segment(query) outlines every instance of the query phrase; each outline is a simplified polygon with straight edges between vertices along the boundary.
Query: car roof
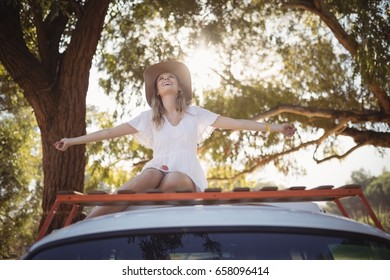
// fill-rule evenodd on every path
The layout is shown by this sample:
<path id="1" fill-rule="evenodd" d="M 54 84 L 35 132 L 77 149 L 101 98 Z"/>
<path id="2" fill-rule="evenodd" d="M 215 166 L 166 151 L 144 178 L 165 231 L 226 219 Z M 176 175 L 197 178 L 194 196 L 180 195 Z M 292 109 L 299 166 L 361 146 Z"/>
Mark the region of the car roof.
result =
<path id="1" fill-rule="evenodd" d="M 302 210 L 303 206 L 294 207 L 291 202 L 290 205 L 273 203 L 274 204 L 257 204 L 249 205 L 245 204 L 221 205 L 203 205 L 181 206 L 164 205 L 158 206 L 136 206 L 127 211 L 102 216 L 85 220 L 55 231 L 33 245 L 29 250 L 33 250 L 38 247 L 45 244 L 65 239 L 112 232 L 129 231 L 148 231 L 174 228 L 221 227 L 275 227 L 294 228 L 343 231 L 354 233 L 366 234 L 383 238 L 390 240 L 390 235 L 374 227 L 351 220 L 343 217 L 322 213 L 312 206 L 308 208 L 310 210 Z"/>

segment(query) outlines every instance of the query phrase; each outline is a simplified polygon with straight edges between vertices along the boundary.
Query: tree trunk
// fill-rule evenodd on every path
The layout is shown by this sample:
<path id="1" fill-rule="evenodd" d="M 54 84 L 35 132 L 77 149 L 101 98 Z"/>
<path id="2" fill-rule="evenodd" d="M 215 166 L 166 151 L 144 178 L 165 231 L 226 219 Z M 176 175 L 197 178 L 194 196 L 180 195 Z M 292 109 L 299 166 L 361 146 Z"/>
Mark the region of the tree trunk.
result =
<path id="1" fill-rule="evenodd" d="M 66 190 L 84 191 L 84 173 L 86 161 L 85 150 L 85 145 L 76 146 L 72 147 L 65 152 L 59 152 L 52 146 L 55 142 L 65 137 L 79 136 L 86 133 L 86 94 L 88 89 L 89 73 L 100 36 L 110 0 L 92 0 L 77 7 L 77 23 L 70 36 L 71 40 L 63 54 L 59 53 L 60 38 L 68 20 L 63 13 L 57 13 L 58 21 L 50 19 L 46 22 L 42 22 L 40 6 L 35 6 L 31 8 L 34 15 L 38 35 L 39 59 L 37 54 L 32 54 L 24 39 L 20 17 L 20 6 L 11 1 L 1 1 L 0 6 L 0 59 L 14 80 L 22 89 L 26 98 L 33 108 L 41 133 L 43 156 L 44 190 L 42 206 L 43 210 L 41 225 L 48 213 L 59 191 Z M 59 215 L 54 220 L 50 230 L 62 226 L 65 216 Z M 76 3 L 69 3 L 69 11 L 75 8 Z"/>
<path id="2" fill-rule="evenodd" d="M 67 90 L 68 94 L 66 100 L 62 100 L 57 107 L 57 113 L 52 115 L 48 121 L 40 125 L 42 143 L 42 147 L 44 180 L 44 191 L 42 205 L 44 212 L 41 222 L 41 226 L 45 218 L 59 191 L 74 191 L 83 192 L 84 188 L 84 171 L 86 162 L 85 145 L 73 146 L 65 152 L 58 151 L 52 146 L 55 142 L 65 137 L 72 137 L 82 135 L 86 133 L 86 95 L 85 88 L 88 84 L 88 78 L 80 79 L 80 84 Z M 57 228 L 62 226 L 65 217 L 60 215 L 53 223 L 52 228 Z M 52 121 L 53 125 L 46 125 Z M 55 92 L 54 94 L 61 95 Z"/>

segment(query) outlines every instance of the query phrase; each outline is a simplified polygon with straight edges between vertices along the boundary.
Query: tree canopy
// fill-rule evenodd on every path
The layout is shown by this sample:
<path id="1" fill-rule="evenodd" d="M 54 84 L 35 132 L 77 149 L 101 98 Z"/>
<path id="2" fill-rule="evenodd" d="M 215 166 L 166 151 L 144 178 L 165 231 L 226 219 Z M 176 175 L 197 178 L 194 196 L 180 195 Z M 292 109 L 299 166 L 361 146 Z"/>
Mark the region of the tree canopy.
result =
<path id="1" fill-rule="evenodd" d="M 300 128 L 300 135 L 292 141 L 286 141 L 275 135 L 265 137 L 257 133 L 243 132 L 239 133 L 217 132 L 201 149 L 202 155 L 215 164 L 210 168 L 209 178 L 217 180 L 236 179 L 270 162 L 275 163 L 284 172 L 292 171 L 289 163 L 284 156 L 300 149 L 312 149 L 314 161 L 319 163 L 335 158 L 341 159 L 362 146 L 373 145 L 379 148 L 389 148 L 389 113 L 388 52 L 389 45 L 386 16 L 386 3 L 382 1 L 369 1 L 364 3 L 336 1 L 284 1 L 281 5 L 269 1 L 206 1 L 203 5 L 195 1 L 186 1 L 185 5 L 175 6 L 174 0 L 168 3 L 176 8 L 165 8 L 164 3 L 153 4 L 146 1 L 133 6 L 130 13 L 122 12 L 107 24 L 103 42 L 116 42 L 115 46 L 102 44 L 102 58 L 99 62 L 100 68 L 108 77 L 101 79 L 101 84 L 109 96 L 113 96 L 121 103 L 139 101 L 142 84 L 142 71 L 149 64 L 170 58 L 189 59 L 194 49 L 200 48 L 213 52 L 212 56 L 200 61 L 208 66 L 213 65 L 212 71 L 220 80 L 218 85 L 201 92 L 198 103 L 218 113 L 239 118 L 264 119 L 277 122 L 295 122 Z M 347 148 L 339 144 L 347 137 L 355 144 Z M 195 91 L 203 85 L 194 84 Z M 183 12 L 187 8 L 190 13 Z"/>
<path id="2" fill-rule="evenodd" d="M 36 122 L 31 113 L 31 109 L 26 106 L 20 97 L 21 93 L 15 88 L 6 90 L 13 91 L 14 95 L 9 98 L 1 94 L 0 107 L 0 118 L 1 122 L 0 131 L 0 222 L 0 233 L 1 237 L 0 246 L 0 259 L 15 258 L 21 255 L 26 247 L 30 245 L 35 239 L 39 218 L 41 212 L 39 206 L 42 196 L 41 154 L 39 142 L 39 136 L 36 126 Z M 8 109 L 7 114 L 4 114 L 4 110 Z"/>

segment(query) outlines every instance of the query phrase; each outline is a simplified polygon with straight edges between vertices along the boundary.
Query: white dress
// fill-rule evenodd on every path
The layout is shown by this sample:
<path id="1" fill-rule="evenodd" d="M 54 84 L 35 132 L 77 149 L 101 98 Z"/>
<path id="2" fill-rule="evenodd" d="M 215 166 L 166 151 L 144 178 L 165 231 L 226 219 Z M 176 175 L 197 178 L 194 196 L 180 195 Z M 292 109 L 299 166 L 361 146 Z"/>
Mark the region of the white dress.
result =
<path id="1" fill-rule="evenodd" d="M 165 172 L 179 171 L 188 175 L 202 192 L 207 188 L 207 180 L 197 155 L 197 148 L 212 132 L 214 128 L 209 125 L 213 124 L 219 115 L 198 106 L 189 106 L 180 122 L 177 126 L 173 126 L 166 118 L 161 128 L 157 130 L 152 121 L 152 110 L 144 111 L 136 117 L 128 122 L 132 126 L 138 131 L 134 135 L 141 144 L 153 150 L 153 158 L 141 169 L 153 168 L 161 170 Z"/>

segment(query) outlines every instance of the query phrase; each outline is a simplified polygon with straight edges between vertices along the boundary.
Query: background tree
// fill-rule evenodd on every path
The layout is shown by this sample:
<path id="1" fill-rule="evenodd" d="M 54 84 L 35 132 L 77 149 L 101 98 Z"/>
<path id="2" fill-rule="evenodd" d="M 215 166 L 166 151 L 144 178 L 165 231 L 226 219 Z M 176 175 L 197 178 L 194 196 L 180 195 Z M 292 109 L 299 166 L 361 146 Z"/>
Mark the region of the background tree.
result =
<path id="1" fill-rule="evenodd" d="M 84 182 L 85 152 L 85 146 L 78 146 L 65 154 L 60 154 L 53 149 L 53 143 L 64 136 L 74 136 L 85 134 L 86 128 L 85 116 L 86 112 L 86 95 L 88 87 L 89 73 L 101 32 L 108 7 L 110 1 L 15 1 L 0 1 L 0 60 L 13 80 L 22 90 L 25 98 L 33 109 L 41 134 L 44 183 L 43 200 L 42 204 L 44 216 L 49 209 L 55 198 L 56 194 L 59 190 L 74 190 L 83 191 Z M 62 222 L 60 217 L 56 222 Z"/>
<path id="2" fill-rule="evenodd" d="M 385 171 L 377 177 L 372 176 L 365 169 L 361 169 L 351 173 L 351 181 L 346 183 L 360 185 L 362 190 L 385 230 L 388 232 L 390 231 L 390 172 Z M 374 224 L 373 223 L 367 213 L 367 211 L 361 202 L 359 198 L 351 197 L 353 198 L 347 198 L 343 200 L 343 204 L 347 210 L 348 214 L 354 219 L 367 223 Z M 341 214 L 334 203 L 327 203 L 325 211 L 336 214 Z"/>
<path id="3" fill-rule="evenodd" d="M 131 156 L 142 158 L 142 152 L 149 152 L 136 141 L 130 141 L 125 137 L 110 140 L 92 143 L 87 146 L 87 164 L 85 172 L 86 176 L 85 178 L 84 191 L 87 192 L 97 190 L 101 190 L 111 192 L 119 186 L 124 184 L 129 178 L 139 172 L 143 162 L 134 161 Z M 106 112 L 100 112 L 94 107 L 90 107 L 87 111 L 88 127 L 98 129 L 110 128 L 114 125 L 112 117 Z M 131 163 L 131 168 L 128 167 Z"/>
<path id="4" fill-rule="evenodd" d="M 133 7 L 131 13 L 124 13 L 110 21 L 103 42 L 111 42 L 118 38 L 114 49 L 102 45 L 104 55 L 99 65 L 107 78 L 101 79 L 101 85 L 110 96 L 116 97 L 119 102 L 140 102 L 133 93 L 137 93 L 142 85 L 142 71 L 146 65 L 165 59 L 176 58 L 186 60 L 193 50 L 199 48 L 213 51 L 213 56 L 202 60 L 205 65 L 211 60 L 218 61 L 213 69 L 220 82 L 219 87 L 203 91 L 195 102 L 219 113 L 235 117 L 280 122 L 296 122 L 300 129 L 298 138 L 285 141 L 278 135 L 265 136 L 259 133 L 245 132 L 215 132 L 200 150 L 202 157 L 213 164 L 209 167 L 209 181 L 215 184 L 223 181 L 231 185 L 233 181 L 271 162 L 285 173 L 300 169 L 288 155 L 296 151 L 306 149 L 312 151 L 314 160 L 319 163 L 335 158 L 342 159 L 357 149 L 366 145 L 373 145 L 380 151 L 389 148 L 390 139 L 389 128 L 390 117 L 388 109 L 389 100 L 388 67 L 388 23 L 385 19 L 388 5 L 385 1 L 370 1 L 363 3 L 336 1 L 283 1 L 282 5 L 271 1 L 252 1 L 246 4 L 239 1 L 209 1 L 199 8 L 201 16 L 187 18 L 183 12 L 185 5 L 179 8 L 171 1 L 167 7 L 153 1 L 145 1 Z M 199 85 L 194 84 L 195 90 L 199 95 Z M 140 63 L 133 63 L 128 57 L 136 59 Z M 122 114 L 132 114 L 122 110 Z M 145 19 L 144 14 L 152 15 Z M 343 145 L 348 138 L 348 145 Z"/>
<path id="5" fill-rule="evenodd" d="M 0 130 L 0 214 L 0 259 L 16 258 L 24 252 L 24 249 L 34 241 L 38 223 L 41 212 L 38 206 L 41 201 L 42 197 L 41 154 L 39 139 L 39 134 L 37 130 L 36 122 L 31 114 L 31 110 L 23 99 L 19 88 L 10 86 L 11 84 L 0 80 L 0 119 L 1 123 Z M 3 75 L 0 79 L 4 79 L 7 81 L 10 77 Z M 12 95 L 4 95 L 3 91 L 12 92 Z M 4 71 L 0 65 L 0 72 Z"/>

